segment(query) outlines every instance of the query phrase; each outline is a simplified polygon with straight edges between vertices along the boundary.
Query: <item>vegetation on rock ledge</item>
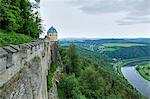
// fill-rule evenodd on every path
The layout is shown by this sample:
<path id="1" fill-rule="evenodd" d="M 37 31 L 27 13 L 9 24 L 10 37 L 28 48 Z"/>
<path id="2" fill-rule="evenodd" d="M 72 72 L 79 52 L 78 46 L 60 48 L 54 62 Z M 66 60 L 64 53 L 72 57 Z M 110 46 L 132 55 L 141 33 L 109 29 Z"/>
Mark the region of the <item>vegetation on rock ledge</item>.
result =
<path id="1" fill-rule="evenodd" d="M 53 84 L 53 77 L 58 65 L 53 63 L 52 63 L 48 71 L 47 81 L 49 82 L 47 82 L 48 86 L 47 84 L 48 90 L 49 91 Z"/>

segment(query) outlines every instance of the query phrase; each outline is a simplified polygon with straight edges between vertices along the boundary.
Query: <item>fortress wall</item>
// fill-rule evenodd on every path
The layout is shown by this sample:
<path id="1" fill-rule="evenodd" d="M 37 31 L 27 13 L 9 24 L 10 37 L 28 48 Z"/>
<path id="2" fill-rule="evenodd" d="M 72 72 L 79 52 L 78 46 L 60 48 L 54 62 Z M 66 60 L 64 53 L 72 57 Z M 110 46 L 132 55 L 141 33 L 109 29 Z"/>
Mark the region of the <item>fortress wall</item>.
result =
<path id="1" fill-rule="evenodd" d="M 13 45 L 1 48 L 0 49 L 0 99 L 46 99 L 48 98 L 47 93 L 47 79 L 48 69 L 51 63 L 51 43 L 49 40 L 45 39 L 40 39 L 29 43 L 18 45 Z"/>

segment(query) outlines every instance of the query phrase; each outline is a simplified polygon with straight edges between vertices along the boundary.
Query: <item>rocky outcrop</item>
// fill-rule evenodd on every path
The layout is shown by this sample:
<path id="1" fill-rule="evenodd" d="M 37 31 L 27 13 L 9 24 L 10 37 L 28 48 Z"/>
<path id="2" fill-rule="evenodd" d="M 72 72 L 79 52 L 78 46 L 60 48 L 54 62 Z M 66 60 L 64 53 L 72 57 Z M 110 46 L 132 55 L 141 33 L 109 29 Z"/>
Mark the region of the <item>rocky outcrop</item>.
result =
<path id="1" fill-rule="evenodd" d="M 53 77 L 52 84 L 53 84 L 51 88 L 48 93 L 49 95 L 49 99 L 58 99 L 57 90 L 57 85 L 59 82 L 61 77 L 61 73 L 63 70 L 62 66 L 59 66 L 56 70 Z"/>
<path id="2" fill-rule="evenodd" d="M 42 40 L 37 40 L 32 42 L 16 46 L 14 46 L 14 45 L 2 48 L 0 48 L 0 99 L 48 99 L 47 88 L 47 79 L 48 69 L 51 63 L 51 42 L 45 39 L 40 39 Z"/>

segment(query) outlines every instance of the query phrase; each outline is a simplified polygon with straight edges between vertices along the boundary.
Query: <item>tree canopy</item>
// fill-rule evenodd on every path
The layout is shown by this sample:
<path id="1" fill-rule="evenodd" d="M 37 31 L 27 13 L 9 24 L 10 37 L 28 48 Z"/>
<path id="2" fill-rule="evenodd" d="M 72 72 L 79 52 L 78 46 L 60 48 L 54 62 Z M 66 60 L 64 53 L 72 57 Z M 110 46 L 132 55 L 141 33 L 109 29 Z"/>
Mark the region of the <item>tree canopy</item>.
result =
<path id="1" fill-rule="evenodd" d="M 64 72 L 59 84 L 58 85 L 58 94 L 60 99 L 143 99 L 143 97 L 134 89 L 126 82 L 121 78 L 113 71 L 112 67 L 109 66 L 106 60 L 100 60 L 104 62 L 97 62 L 96 63 L 95 58 L 87 58 L 87 55 L 83 56 L 79 56 L 82 54 L 79 54 L 77 49 L 75 45 L 73 44 L 72 44 L 66 49 L 61 48 L 60 51 L 63 62 L 65 66 L 64 67 Z"/>
<path id="2" fill-rule="evenodd" d="M 12 32 L 12 31 L 18 33 L 24 34 L 30 36 L 34 38 L 37 38 L 42 31 L 41 26 L 41 20 L 39 14 L 39 12 L 34 9 L 38 9 L 34 6 L 35 5 L 31 3 L 27 0 L 0 0 L 0 24 L 1 22 L 0 26 L 0 30 L 1 29 Z"/>

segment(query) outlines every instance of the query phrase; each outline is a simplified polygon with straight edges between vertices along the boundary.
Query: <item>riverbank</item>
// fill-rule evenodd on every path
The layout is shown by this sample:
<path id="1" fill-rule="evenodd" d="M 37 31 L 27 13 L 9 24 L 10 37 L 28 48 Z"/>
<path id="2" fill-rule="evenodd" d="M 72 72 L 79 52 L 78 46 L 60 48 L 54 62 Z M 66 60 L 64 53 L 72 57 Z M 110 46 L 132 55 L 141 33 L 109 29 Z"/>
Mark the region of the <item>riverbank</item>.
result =
<path id="1" fill-rule="evenodd" d="M 128 59 L 119 61 L 114 65 L 116 65 L 115 68 L 116 71 L 119 75 L 120 76 L 124 78 L 123 74 L 122 73 L 121 68 L 128 65 L 134 66 L 137 65 L 141 65 L 138 63 L 145 63 L 145 61 L 150 61 L 150 59 L 146 57 L 144 57 L 140 58 Z"/>
<path id="2" fill-rule="evenodd" d="M 136 67 L 136 69 L 142 77 L 149 81 L 150 81 L 150 63 L 148 62 L 149 63 L 142 64 Z"/>
<path id="3" fill-rule="evenodd" d="M 137 90 L 143 95 L 146 97 L 150 98 L 150 82 L 144 79 L 137 71 L 135 66 L 124 66 L 126 67 L 122 67 L 122 69 L 121 69 L 124 76 L 133 87 L 137 89 L 135 90 Z"/>
<path id="4" fill-rule="evenodd" d="M 142 62 L 140 63 L 145 63 L 145 61 L 149 61 L 147 57 L 144 57 L 142 58 L 131 59 L 123 60 L 118 61 L 115 65 L 115 69 L 117 73 L 122 79 L 123 82 L 127 85 L 132 85 L 133 88 L 139 92 L 142 93 L 138 90 L 137 89 L 134 85 L 133 86 L 131 82 L 129 82 L 129 81 L 124 75 L 122 71 L 122 68 L 126 67 L 130 67 L 129 66 L 134 68 L 134 69 L 136 72 L 140 77 L 140 78 L 144 79 L 145 80 L 142 76 L 140 76 L 140 75 L 137 70 L 136 70 L 134 66 L 136 66 L 136 64 Z M 133 74 L 129 75 L 129 76 L 133 76 L 131 75 Z M 146 88 L 145 86 L 144 90 Z M 137 85 L 140 86 L 142 85 Z M 146 96 L 148 96 L 147 94 Z"/>

